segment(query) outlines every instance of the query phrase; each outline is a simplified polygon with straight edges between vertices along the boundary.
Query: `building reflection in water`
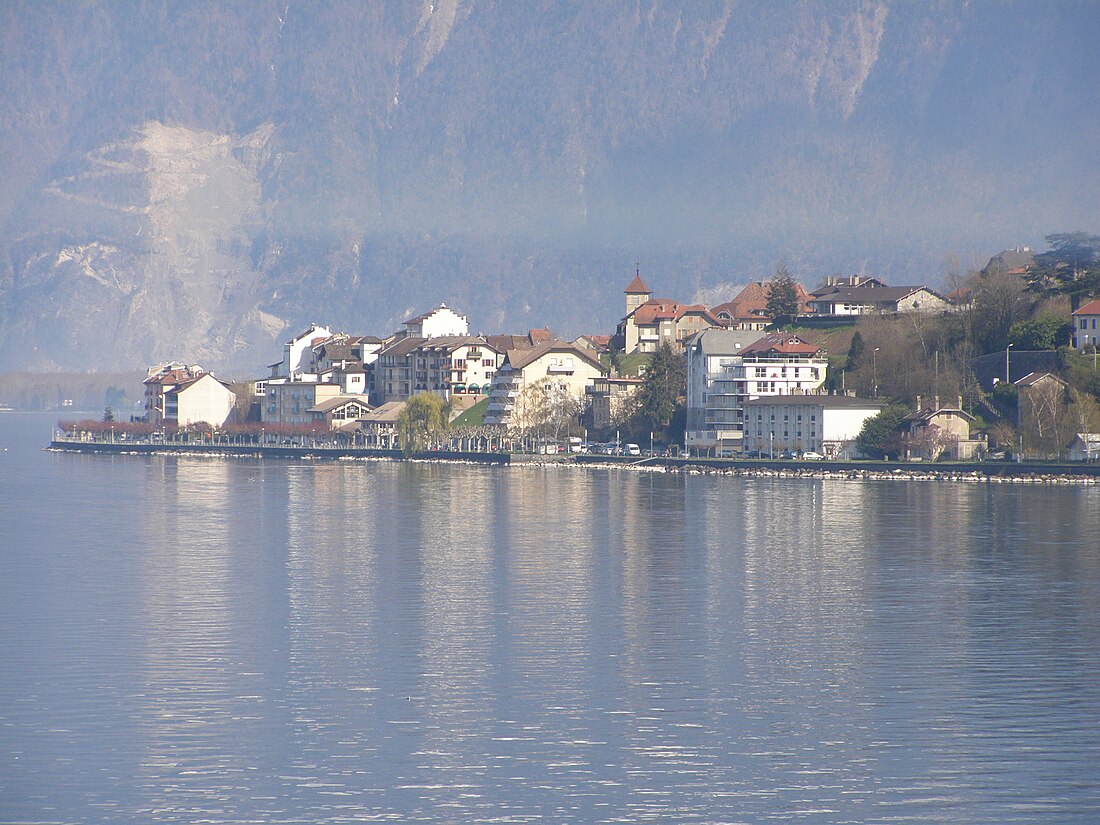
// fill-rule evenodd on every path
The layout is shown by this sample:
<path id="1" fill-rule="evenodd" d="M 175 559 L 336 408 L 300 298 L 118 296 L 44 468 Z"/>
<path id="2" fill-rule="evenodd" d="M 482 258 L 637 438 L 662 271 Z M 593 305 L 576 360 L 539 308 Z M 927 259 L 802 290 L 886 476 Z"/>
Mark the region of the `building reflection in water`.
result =
<path id="1" fill-rule="evenodd" d="M 280 484 L 281 469 L 254 462 L 202 458 L 152 457 L 145 462 L 146 481 L 140 508 L 130 508 L 143 520 L 145 536 L 139 633 L 146 644 L 135 690 L 135 724 L 147 749 L 135 777 L 137 792 L 149 810 L 164 816 L 227 813 L 224 791 L 234 787 L 234 776 L 248 767 L 261 772 L 268 764 L 267 736 L 257 729 L 281 726 L 264 694 L 282 681 L 283 673 L 270 673 L 271 649 L 285 648 L 285 626 L 273 625 L 267 610 L 258 615 L 244 607 L 253 602 L 284 603 L 285 582 L 262 555 L 269 548 L 286 546 L 278 537 L 280 520 L 270 521 L 270 487 Z"/>

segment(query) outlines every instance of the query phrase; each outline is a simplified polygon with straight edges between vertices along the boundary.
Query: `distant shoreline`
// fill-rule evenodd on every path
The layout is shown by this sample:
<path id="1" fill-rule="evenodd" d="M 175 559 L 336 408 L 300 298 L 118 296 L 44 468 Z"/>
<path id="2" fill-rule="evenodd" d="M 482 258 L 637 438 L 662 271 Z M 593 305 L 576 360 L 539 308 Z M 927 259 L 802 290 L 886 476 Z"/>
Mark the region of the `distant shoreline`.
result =
<path id="1" fill-rule="evenodd" d="M 1017 463 L 1000 461 L 961 463 L 943 463 L 769 460 L 765 459 L 651 458 L 641 459 L 584 454 L 552 456 L 531 454 L 443 451 L 431 451 L 405 456 L 401 451 L 360 448 L 289 446 L 190 445 L 98 442 L 53 439 L 46 449 L 57 452 L 127 456 L 174 455 L 261 459 L 300 459 L 334 461 L 377 460 L 475 464 L 495 466 L 566 466 L 757 478 L 815 478 L 849 480 L 898 480 L 921 481 L 944 480 L 972 482 L 1043 484 L 1100 484 L 1100 464 Z"/>

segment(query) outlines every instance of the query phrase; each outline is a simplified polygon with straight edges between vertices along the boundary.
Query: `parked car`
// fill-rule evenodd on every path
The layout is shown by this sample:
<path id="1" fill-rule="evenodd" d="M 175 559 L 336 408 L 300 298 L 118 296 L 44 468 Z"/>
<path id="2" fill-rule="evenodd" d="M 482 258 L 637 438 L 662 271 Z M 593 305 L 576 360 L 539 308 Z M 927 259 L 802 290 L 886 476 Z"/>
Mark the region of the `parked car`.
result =
<path id="1" fill-rule="evenodd" d="M 631 456 L 640 456 L 641 452 L 640 448 L 638 444 L 630 443 L 626 443 L 624 450 L 625 454 Z"/>
<path id="2" fill-rule="evenodd" d="M 815 451 L 806 451 L 801 454 L 801 458 L 804 460 L 823 460 L 825 456 Z"/>

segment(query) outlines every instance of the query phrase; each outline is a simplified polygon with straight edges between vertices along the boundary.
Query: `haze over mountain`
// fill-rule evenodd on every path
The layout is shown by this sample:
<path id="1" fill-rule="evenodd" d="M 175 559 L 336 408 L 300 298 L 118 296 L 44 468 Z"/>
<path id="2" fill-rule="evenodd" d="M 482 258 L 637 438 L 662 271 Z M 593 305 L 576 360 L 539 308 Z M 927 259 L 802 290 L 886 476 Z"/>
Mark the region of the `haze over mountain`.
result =
<path id="1" fill-rule="evenodd" d="M 614 2 L 501 3 L 443 0 L 432 3 L 136 2 L 123 3 L 9 2 L 0 9 L 0 368 L 131 368 L 174 357 L 241 374 L 260 374 L 286 336 L 312 320 L 357 333 L 385 334 L 406 316 L 444 301 L 469 315 L 474 330 L 509 331 L 547 325 L 566 335 L 611 330 L 622 311 L 622 290 L 636 266 L 657 293 L 687 299 L 700 290 L 767 277 L 782 257 L 807 284 L 835 272 L 872 272 L 894 282 L 940 282 L 945 269 L 1057 231 L 1099 231 L 1100 201 L 1100 5 L 1089 2 Z"/>

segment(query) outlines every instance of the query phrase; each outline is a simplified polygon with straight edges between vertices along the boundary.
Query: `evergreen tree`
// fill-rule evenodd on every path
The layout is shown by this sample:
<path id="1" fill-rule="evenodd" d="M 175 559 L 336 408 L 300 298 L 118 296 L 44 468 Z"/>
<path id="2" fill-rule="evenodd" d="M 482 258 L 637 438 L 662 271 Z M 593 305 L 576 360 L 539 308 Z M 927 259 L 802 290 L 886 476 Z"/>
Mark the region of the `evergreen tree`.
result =
<path id="1" fill-rule="evenodd" d="M 685 405 L 686 385 L 686 361 L 683 355 L 674 351 L 666 341 L 660 345 L 653 355 L 646 370 L 644 383 L 638 390 L 635 408 L 629 425 L 636 434 L 661 433 L 667 439 L 667 430 L 679 408 Z"/>
<path id="2" fill-rule="evenodd" d="M 865 422 L 855 441 L 855 446 L 862 455 L 872 458 L 881 459 L 890 454 L 896 455 L 899 450 L 900 439 L 899 426 L 909 411 L 904 405 L 891 405 Z"/>
<path id="3" fill-rule="evenodd" d="M 1073 326 L 1062 317 L 1045 315 L 1012 324 L 1007 337 L 1012 345 L 1019 350 L 1052 350 L 1069 343 L 1073 332 Z"/>
<path id="4" fill-rule="evenodd" d="M 1076 311 L 1085 299 L 1100 295 L 1100 236 L 1079 232 L 1047 235 L 1045 239 L 1052 249 L 1035 256 L 1034 264 L 1025 275 L 1030 290 L 1045 295 L 1065 295 L 1070 298 L 1072 311 Z"/>
<path id="5" fill-rule="evenodd" d="M 785 263 L 781 262 L 767 288 L 766 312 L 771 318 L 774 325 L 778 327 L 791 322 L 798 315 L 799 303 L 796 283 L 789 269 Z"/>
<path id="6" fill-rule="evenodd" d="M 845 366 L 845 370 L 851 370 L 857 367 L 860 360 L 866 349 L 866 345 L 860 332 L 857 330 L 853 335 L 849 349 Z"/>

